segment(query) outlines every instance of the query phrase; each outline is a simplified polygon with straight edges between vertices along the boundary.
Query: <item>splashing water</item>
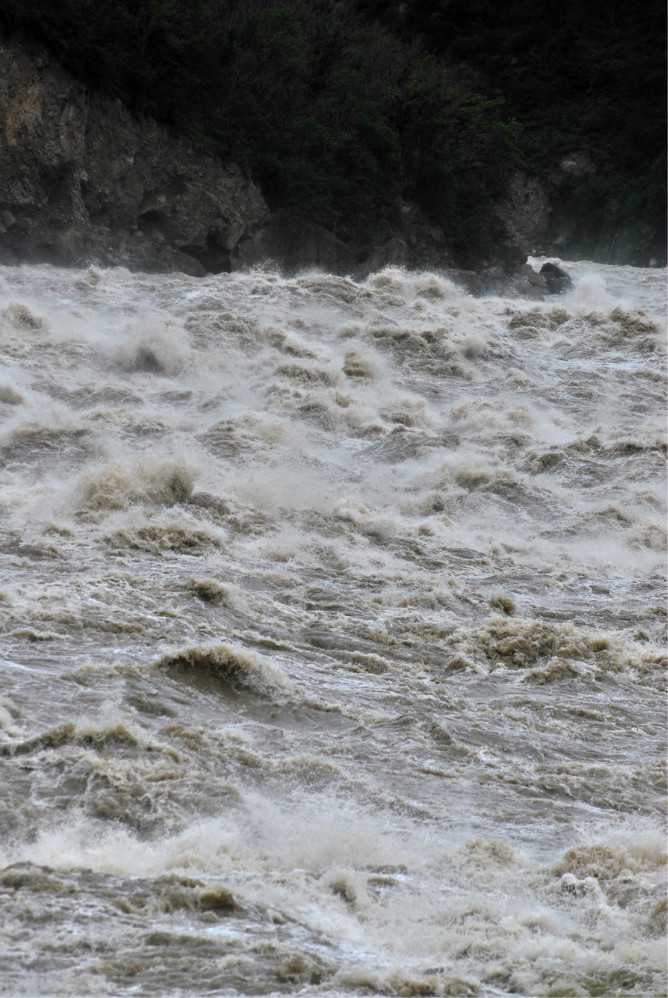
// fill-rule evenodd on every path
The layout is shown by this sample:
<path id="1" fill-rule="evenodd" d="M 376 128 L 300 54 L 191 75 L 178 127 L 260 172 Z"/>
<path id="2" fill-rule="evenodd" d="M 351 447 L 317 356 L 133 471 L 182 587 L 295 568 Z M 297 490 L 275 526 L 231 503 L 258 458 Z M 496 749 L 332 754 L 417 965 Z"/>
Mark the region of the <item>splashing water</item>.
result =
<path id="1" fill-rule="evenodd" d="M 657 995 L 665 993 L 665 437 L 664 272 L 568 263 L 575 290 L 543 302 L 469 297 L 443 276 L 388 269 L 361 282 L 316 272 L 288 280 L 267 270 L 199 279 L 45 267 L 0 268 L 0 618 L 2 622 L 0 718 L 0 899 L 7 994 L 134 994 Z"/>

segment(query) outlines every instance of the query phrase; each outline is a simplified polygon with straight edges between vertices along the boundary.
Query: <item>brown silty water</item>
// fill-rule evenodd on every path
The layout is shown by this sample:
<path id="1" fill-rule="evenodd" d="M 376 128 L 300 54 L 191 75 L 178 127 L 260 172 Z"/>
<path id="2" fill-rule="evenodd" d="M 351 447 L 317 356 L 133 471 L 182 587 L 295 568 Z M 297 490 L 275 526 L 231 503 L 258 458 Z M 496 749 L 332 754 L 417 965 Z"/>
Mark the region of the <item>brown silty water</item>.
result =
<path id="1" fill-rule="evenodd" d="M 575 291 L 543 302 L 471 297 L 440 275 L 388 269 L 361 282 L 321 273 L 287 279 L 267 270 L 206 279 L 31 267 L 0 268 L 0 676 L 0 890 L 3 994 L 14 995 L 394 994 L 399 995 L 665 995 L 665 272 L 569 263 Z"/>

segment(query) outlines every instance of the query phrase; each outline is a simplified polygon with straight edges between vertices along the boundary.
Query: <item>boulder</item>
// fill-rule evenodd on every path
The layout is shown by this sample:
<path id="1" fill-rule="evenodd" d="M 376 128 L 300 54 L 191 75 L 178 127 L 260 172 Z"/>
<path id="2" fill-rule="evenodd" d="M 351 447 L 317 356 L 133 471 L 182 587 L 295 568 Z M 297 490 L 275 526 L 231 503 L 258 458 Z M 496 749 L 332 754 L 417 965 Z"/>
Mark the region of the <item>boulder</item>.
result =
<path id="1" fill-rule="evenodd" d="M 446 277 L 462 288 L 469 294 L 476 296 L 482 295 L 485 291 L 485 287 L 483 279 L 478 273 L 474 271 L 452 268 L 446 268 L 443 272 Z"/>
<path id="2" fill-rule="evenodd" d="M 540 272 L 540 276 L 544 279 L 549 293 L 554 294 L 563 293 L 572 290 L 573 284 L 572 280 L 568 274 L 562 269 L 554 264 L 548 262 L 543 265 Z"/>

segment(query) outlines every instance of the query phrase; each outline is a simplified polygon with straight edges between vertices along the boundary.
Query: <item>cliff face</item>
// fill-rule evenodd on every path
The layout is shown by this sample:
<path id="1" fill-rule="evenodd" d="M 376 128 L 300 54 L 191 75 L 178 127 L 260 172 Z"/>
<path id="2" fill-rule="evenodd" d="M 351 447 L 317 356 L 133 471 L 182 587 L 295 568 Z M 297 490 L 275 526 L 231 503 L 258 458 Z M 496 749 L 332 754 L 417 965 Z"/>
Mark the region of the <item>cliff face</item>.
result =
<path id="1" fill-rule="evenodd" d="M 504 226 L 509 240 L 528 254 L 562 256 L 568 259 L 589 259 L 605 263 L 658 266 L 666 262 L 665 232 L 657 236 L 657 231 L 640 220 L 631 219 L 621 222 L 609 219 L 592 226 L 578 209 L 577 186 L 596 174 L 596 168 L 586 152 L 577 152 L 563 158 L 541 177 L 523 170 L 517 170 L 510 179 L 507 195 L 497 206 L 497 214 Z"/>
<path id="2" fill-rule="evenodd" d="M 84 265 L 90 262 L 159 271 L 179 270 L 196 275 L 237 269 L 271 259 L 290 271 L 313 266 L 333 271 L 366 273 L 386 265 L 447 269 L 457 265 L 444 231 L 431 225 L 416 205 L 398 201 L 400 231 L 371 248 L 348 246 L 322 227 L 285 213 L 271 214 L 258 187 L 235 165 L 223 163 L 200 144 L 149 119 L 136 120 L 121 102 L 93 94 L 42 51 L 0 41 L 0 262 L 26 261 Z M 605 243 L 589 245 L 577 227 L 577 216 L 562 195 L 563 179 L 575 169 L 591 170 L 589 162 L 566 163 L 547 181 L 519 171 L 512 177 L 506 199 L 496 206 L 508 238 L 497 245 L 494 258 L 479 263 L 484 283 L 474 281 L 472 291 L 484 286 L 502 290 L 509 282 L 524 294 L 544 293 L 529 281 L 521 266 L 527 254 L 535 250 L 569 256 L 581 244 L 592 257 L 618 262 L 636 258 L 644 234 L 617 230 L 605 235 Z"/>
<path id="3" fill-rule="evenodd" d="M 271 259 L 290 271 L 313 266 L 335 271 L 347 271 L 359 266 L 360 253 L 319 226 L 283 213 L 272 217 L 259 189 L 233 164 L 225 164 L 188 139 L 151 120 L 134 118 L 121 102 L 91 93 L 44 52 L 5 42 L 0 45 L 0 260 L 45 262 L 82 265 L 91 262 L 148 270 L 178 270 L 197 275 L 236 269 Z M 419 210 L 404 207 L 406 238 L 378 246 L 362 269 L 370 270 L 389 263 L 412 266 L 453 265 L 443 234 L 434 239 Z"/>
<path id="4" fill-rule="evenodd" d="M 244 246 L 269 219 L 269 211 L 258 188 L 234 164 L 225 164 L 189 140 L 150 120 L 135 120 L 121 103 L 94 95 L 42 53 L 34 54 L 12 44 L 0 43 L 0 259 L 80 264 L 91 261 L 150 270 L 182 270 L 195 275 L 232 269 L 243 259 Z"/>
<path id="5" fill-rule="evenodd" d="M 192 141 L 151 120 L 134 118 L 120 101 L 101 97 L 68 74 L 45 51 L 0 41 L 0 260 L 8 262 L 31 261 L 82 265 L 93 262 L 145 270 L 178 270 L 197 275 L 236 269 L 271 259 L 289 271 L 313 266 L 340 272 L 367 272 L 389 264 L 413 267 L 452 267 L 457 263 L 448 247 L 447 234 L 429 224 L 416 205 L 400 202 L 401 233 L 370 248 L 349 246 L 318 225 L 285 213 L 271 214 L 258 188 L 233 164 L 226 164 Z M 500 247 L 500 260 L 508 251 Z"/>

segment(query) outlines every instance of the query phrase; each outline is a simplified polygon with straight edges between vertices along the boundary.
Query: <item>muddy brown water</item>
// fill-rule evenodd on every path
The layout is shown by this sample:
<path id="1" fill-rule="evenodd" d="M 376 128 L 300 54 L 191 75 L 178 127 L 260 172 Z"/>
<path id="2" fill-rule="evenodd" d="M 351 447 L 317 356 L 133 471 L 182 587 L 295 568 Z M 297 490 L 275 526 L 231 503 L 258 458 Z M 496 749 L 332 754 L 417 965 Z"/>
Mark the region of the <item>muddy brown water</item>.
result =
<path id="1" fill-rule="evenodd" d="M 665 272 L 567 262 L 575 290 L 543 302 L 471 297 L 439 275 L 388 269 L 361 283 L 322 273 L 286 279 L 269 270 L 199 279 L 98 269 L 0 268 L 0 972 L 5 995 L 391 994 L 396 995 L 665 995 Z"/>

